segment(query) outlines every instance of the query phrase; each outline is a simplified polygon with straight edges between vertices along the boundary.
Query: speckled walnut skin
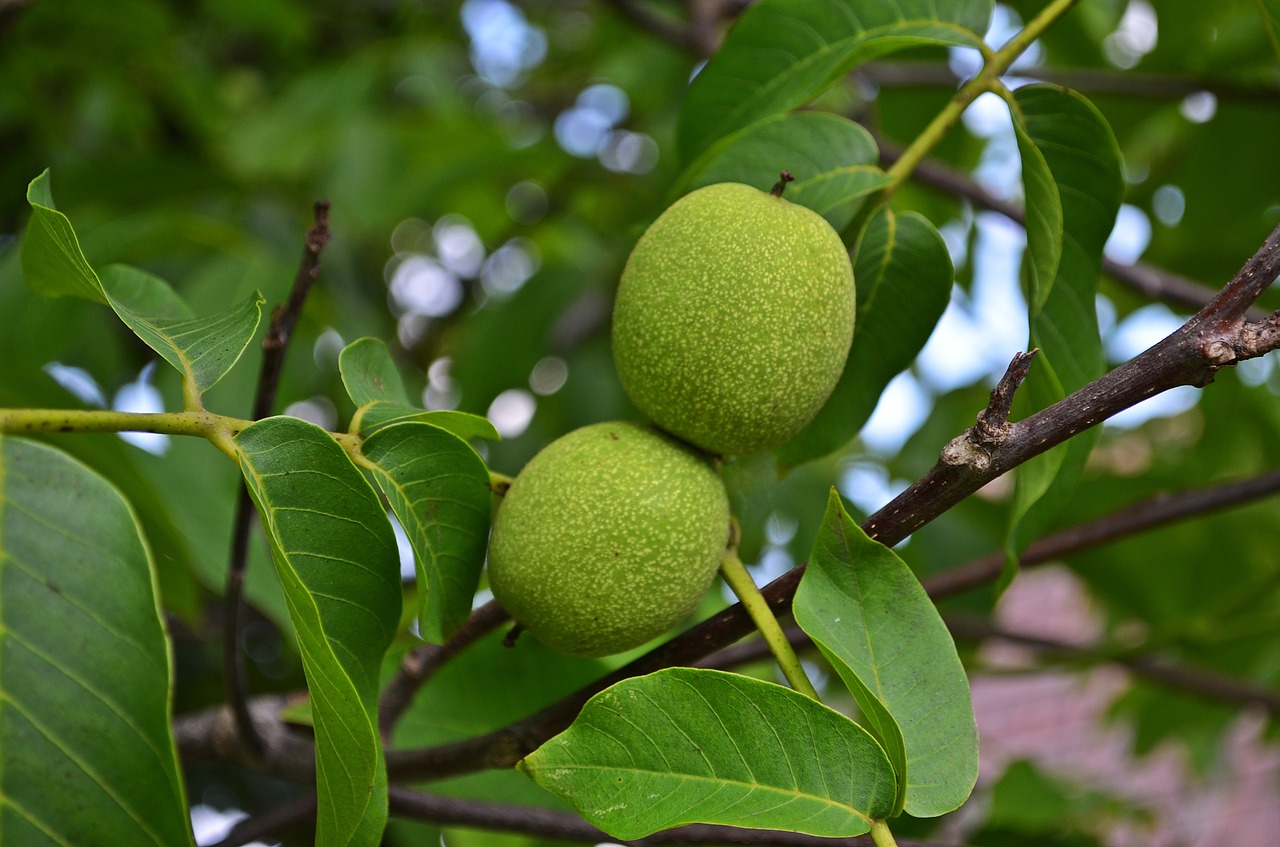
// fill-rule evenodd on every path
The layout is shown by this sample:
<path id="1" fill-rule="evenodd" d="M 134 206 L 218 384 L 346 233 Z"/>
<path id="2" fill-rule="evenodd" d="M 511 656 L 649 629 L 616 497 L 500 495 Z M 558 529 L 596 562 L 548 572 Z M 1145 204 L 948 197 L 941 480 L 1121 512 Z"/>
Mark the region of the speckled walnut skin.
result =
<path id="1" fill-rule="evenodd" d="M 671 629 L 691 612 L 712 582 L 727 543 L 730 523 L 728 500 L 722 481 L 705 456 L 650 426 L 633 423 L 602 423 L 575 430 L 552 443 L 534 457 L 512 483 L 496 514 L 489 549 L 489 583 L 495 597 L 527 631 L 553 650 L 580 656 L 602 656 L 629 650 Z"/>
<path id="2" fill-rule="evenodd" d="M 637 243 L 622 274 L 613 317 L 613 353 L 622 384 L 637 407 L 667 431 L 714 454 L 748 454 L 770 449 L 790 439 L 816 415 L 841 376 L 852 340 L 856 305 L 852 265 L 839 236 L 821 216 L 806 208 L 743 184 L 725 183 L 702 188 L 678 200 L 655 221 Z"/>

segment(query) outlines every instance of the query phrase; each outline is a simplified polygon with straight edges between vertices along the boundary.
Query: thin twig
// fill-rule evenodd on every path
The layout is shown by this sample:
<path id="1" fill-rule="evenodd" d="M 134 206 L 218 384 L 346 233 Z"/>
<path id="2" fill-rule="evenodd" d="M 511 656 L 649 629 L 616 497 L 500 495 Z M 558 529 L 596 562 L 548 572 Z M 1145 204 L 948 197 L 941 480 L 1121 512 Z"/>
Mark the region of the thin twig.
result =
<path id="1" fill-rule="evenodd" d="M 424 644 L 410 649 L 402 659 L 400 668 L 382 692 L 379 708 L 379 728 L 384 741 L 389 740 L 395 724 L 411 703 L 418 689 L 445 664 L 466 648 L 498 627 L 510 615 L 495 601 L 489 601 L 473 611 L 469 618 L 444 645 Z"/>
<path id="2" fill-rule="evenodd" d="M 1028 375 L 1032 361 L 1039 351 L 1034 349 L 1028 352 L 1015 354 L 1002 377 L 991 393 L 987 407 L 979 414 L 973 431 L 978 443 L 994 443 L 1002 439 L 1008 431 L 1009 425 L 1008 419 L 1016 392 Z"/>
<path id="3" fill-rule="evenodd" d="M 243 589 L 248 556 L 250 533 L 254 518 L 253 504 L 246 486 L 242 481 L 236 505 L 224 603 L 225 616 L 223 653 L 226 696 L 235 718 L 236 726 L 249 749 L 261 753 L 263 745 L 250 716 L 247 701 L 246 667 L 240 645 Z M 330 238 L 328 223 L 329 201 L 323 200 L 314 203 L 314 224 L 307 230 L 303 254 L 287 302 L 274 310 L 269 327 L 262 343 L 263 353 L 252 416 L 256 420 L 269 416 L 274 410 L 285 354 L 308 293 L 317 278 L 321 251 Z"/>
<path id="4" fill-rule="evenodd" d="M 695 36 L 691 29 L 676 22 L 651 9 L 640 0 L 607 0 L 608 5 L 615 9 L 618 13 L 642 29 L 682 49 L 694 50 L 698 47 Z"/>
<path id="5" fill-rule="evenodd" d="M 1145 262 L 1123 263 L 1103 256 L 1102 271 L 1123 285 L 1148 297 L 1197 310 L 1202 309 L 1215 298 L 1217 292 L 1197 282 Z M 918 164 L 912 176 L 918 182 L 968 201 L 978 208 L 993 211 L 1021 225 L 1025 225 L 1025 210 L 1019 205 L 997 197 L 967 175 L 934 160 L 925 160 Z M 877 137 L 882 162 L 895 163 L 903 149 L 882 137 Z M 1267 312 L 1253 307 L 1249 313 L 1249 318 L 1256 321 L 1266 318 Z"/>
<path id="6" fill-rule="evenodd" d="M 1025 568 L 1049 562 L 1145 531 L 1197 516 L 1202 516 L 1280 493 L 1280 471 L 1272 471 L 1256 477 L 1205 487 L 1158 495 L 1111 514 L 1054 532 L 1033 542 L 1020 557 L 1021 566 Z M 925 578 L 923 582 L 927 592 L 935 602 L 992 582 L 1003 573 L 1005 553 L 994 553 Z"/>
<path id="7" fill-rule="evenodd" d="M 1009 75 L 1061 85 L 1082 92 L 1149 99 L 1176 100 L 1195 94 L 1208 93 L 1221 100 L 1270 106 L 1280 102 L 1280 89 L 1273 84 L 1241 84 L 1228 81 L 1164 74 L 1147 74 L 1099 69 L 1038 66 L 1011 70 Z M 910 61 L 877 61 L 862 65 L 853 72 L 857 77 L 874 85 L 894 88 L 923 87 L 953 88 L 963 82 L 946 62 Z"/>
<path id="8" fill-rule="evenodd" d="M 967 616 L 946 615 L 946 623 L 953 635 L 966 640 L 1001 640 L 1027 647 L 1053 658 L 1090 662 L 1105 661 L 1121 665 L 1137 676 L 1171 689 L 1188 693 L 1210 700 L 1241 706 L 1259 706 L 1273 716 L 1280 715 L 1280 692 L 1254 685 L 1225 674 L 1188 665 L 1150 654 L 1119 653 L 1102 645 L 1073 645 L 1034 635 L 1007 630 L 987 621 Z"/>

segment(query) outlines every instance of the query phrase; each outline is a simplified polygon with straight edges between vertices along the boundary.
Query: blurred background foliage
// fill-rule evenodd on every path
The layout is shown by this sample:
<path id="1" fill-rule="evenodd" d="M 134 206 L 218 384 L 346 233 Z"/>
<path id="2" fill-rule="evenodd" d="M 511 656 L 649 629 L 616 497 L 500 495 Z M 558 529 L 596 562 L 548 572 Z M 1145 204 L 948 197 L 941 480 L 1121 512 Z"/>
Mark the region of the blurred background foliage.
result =
<path id="1" fill-rule="evenodd" d="M 21 282 L 16 246 L 27 217 L 24 186 L 46 167 L 92 263 L 129 262 L 165 277 L 203 314 L 259 290 L 278 303 L 290 286 L 314 200 L 331 199 L 333 238 L 286 367 L 281 409 L 339 428 L 353 411 L 338 382 L 337 351 L 362 334 L 386 339 L 425 406 L 488 413 L 507 438 L 484 448 L 493 469 L 513 474 L 547 441 L 584 423 L 634 416 L 614 376 L 606 333 L 612 291 L 632 243 L 666 204 L 679 168 L 673 148 L 676 114 L 699 53 L 745 3 L 692 1 L 647 0 L 205 0 L 201 2 L 0 0 L 0 404 L 14 406 L 180 404 L 175 374 L 143 370 L 155 356 L 91 303 L 35 299 Z M 1119 261 L 1145 260 L 1216 288 L 1232 275 L 1280 219 L 1280 79 L 1273 19 L 1253 0 L 1196 3 L 1084 0 L 1027 55 L 1016 72 L 1081 89 L 1112 122 L 1125 158 L 1126 205 L 1110 249 Z M 805 558 L 832 483 L 865 515 L 925 471 L 945 443 L 971 423 L 994 379 L 1027 336 L 1016 275 L 1021 233 L 997 217 L 928 187 L 910 185 L 893 202 L 924 212 L 946 235 L 958 272 L 952 307 L 919 363 L 891 387 L 863 437 L 778 481 L 769 457 L 731 462 L 726 469 L 744 530 L 744 556 L 764 580 Z M 1275 504 L 1265 502 L 1080 554 L 1069 563 L 1088 584 L 1107 626 L 1176 656 L 1273 687 L 1280 683 L 1280 565 Z M 57 440 L 57 444 L 109 474 L 139 510 L 158 561 L 164 598 L 179 636 L 179 712 L 220 700 L 217 656 L 206 637 L 217 625 L 237 470 L 205 445 L 153 440 L 146 450 L 107 435 Z M 1269 358 L 1220 375 L 1216 384 L 1107 428 L 1061 526 L 1090 518 L 1157 493 L 1257 474 L 1280 465 L 1280 375 Z M 972 57 L 922 49 L 867 66 L 823 98 L 821 107 L 852 116 L 895 144 L 909 143 L 974 67 Z M 1001 547 L 1009 489 L 996 483 L 915 535 L 901 551 L 921 575 L 944 570 Z M 936 152 L 997 195 L 1017 200 L 1016 153 L 1004 107 L 982 99 Z M 1137 688 L 1116 707 L 1136 723 L 1141 749 L 1177 735 L 1209 751 L 1235 712 Z M 246 634 L 260 689 L 297 686 L 301 668 L 277 627 L 287 620 L 263 550 L 250 568 L 250 596 L 261 616 Z M 1143 295 L 1104 279 L 1098 310 L 1112 363 L 1130 357 L 1182 321 L 1186 307 L 1153 306 Z M 258 354 L 256 348 L 207 398 L 223 414 L 248 414 Z M 999 5 L 991 36 L 999 41 L 1043 4 L 1021 0 Z M 446 720 L 415 714 L 404 732 L 442 739 Z M 948 607 L 986 613 L 995 599 L 988 590 L 952 600 Z M 583 677 L 579 667 L 553 673 L 568 688 Z M 662 29 L 691 34 L 684 44 L 655 33 Z M 470 713 L 465 732 L 489 729 Z"/>

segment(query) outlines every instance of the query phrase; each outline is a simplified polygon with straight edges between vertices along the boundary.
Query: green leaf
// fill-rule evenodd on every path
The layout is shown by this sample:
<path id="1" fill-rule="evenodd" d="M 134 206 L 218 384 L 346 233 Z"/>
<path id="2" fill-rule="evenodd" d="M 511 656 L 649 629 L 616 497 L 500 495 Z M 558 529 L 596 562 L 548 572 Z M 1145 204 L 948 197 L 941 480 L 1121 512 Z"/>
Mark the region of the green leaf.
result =
<path id="1" fill-rule="evenodd" d="M 1043 153 L 1038 148 L 1015 109 L 1014 129 L 1020 155 L 1024 198 L 1027 244 L 1023 259 L 1023 274 L 1030 313 L 1035 316 L 1042 311 L 1055 281 L 1063 248 L 1063 211 L 1058 187 Z"/>
<path id="2" fill-rule="evenodd" d="M 1124 193 L 1119 148 L 1109 126 L 1094 106 L 1078 93 L 1051 85 L 1031 85 L 1015 91 L 1013 113 L 1023 151 L 1027 201 L 1049 203 L 1055 194 L 1061 202 L 1061 231 L 1056 233 L 1052 211 L 1028 217 L 1028 274 L 1031 281 L 1029 346 L 1041 350 L 1016 398 L 1015 409 L 1019 417 L 1049 406 L 1103 373 L 1104 361 L 1096 314 L 1096 294 L 1103 250 Z M 1074 490 L 1099 431 L 1095 428 L 1018 468 L 1016 487 L 1006 544 L 1007 564 L 1004 585 L 1013 577 L 1019 552 L 1052 522 Z M 1043 282 L 1054 254 L 1059 254 L 1051 287 Z M 1046 169 L 1053 186 L 1045 184 Z"/>
<path id="3" fill-rule="evenodd" d="M 33 290 L 48 297 L 70 295 L 108 304 L 135 334 L 188 379 L 200 394 L 217 383 L 235 365 L 256 333 L 264 299 L 257 292 L 229 310 L 204 318 L 197 318 L 166 282 L 141 270 L 123 265 L 106 266 L 100 277 L 85 258 L 69 218 L 54 208 L 47 170 L 29 184 L 27 197 L 34 213 L 22 243 L 21 258 L 24 277 Z"/>
<path id="4" fill-rule="evenodd" d="M 19 845 L 104 844 L 191 845 L 187 808 L 170 729 L 171 659 L 158 604 L 152 563 L 132 510 L 109 482 L 53 448 L 15 439 L 0 439 L 0 751 L 0 843 Z"/>
<path id="5" fill-rule="evenodd" d="M 472 447 L 451 433 L 426 423 L 404 423 L 380 429 L 364 441 L 361 452 L 376 465 L 374 477 L 410 540 L 415 553 L 419 598 L 419 635 L 431 643 L 443 643 L 469 616 L 485 557 L 492 497 L 487 466 Z"/>
<path id="6" fill-rule="evenodd" d="M 989 0 L 763 0 L 745 11 L 730 31 L 723 46 L 694 80 L 679 117 L 678 144 L 682 162 L 691 162 L 723 138 L 766 117 L 807 103 L 855 65 L 906 47 L 929 45 L 980 46 L 994 3 Z"/>
<path id="7" fill-rule="evenodd" d="M 673 668 L 616 684 L 590 699 L 572 726 L 524 759 L 520 767 L 539 784 L 570 802 L 589 821 L 617 839 L 637 839 L 663 829 L 687 823 L 717 823 L 750 828 L 768 828 L 834 837 L 858 835 L 891 812 L 894 799 L 894 773 L 880 746 L 865 730 L 840 714 L 788 688 L 734 674 L 709 670 Z"/>
<path id="8" fill-rule="evenodd" d="M 836 669 L 852 671 L 861 683 L 850 688 L 860 703 L 868 692 L 884 707 L 865 708 L 869 723 L 892 738 L 892 727 L 885 726 L 881 713 L 886 710 L 898 727 L 905 747 L 905 811 L 916 817 L 935 817 L 960 807 L 972 792 L 978 773 L 978 738 L 967 678 L 947 628 L 914 574 L 893 551 L 869 538 L 847 514 L 837 492 L 831 491 L 827 512 L 793 604 L 796 621 L 825 653 L 841 660 Z"/>
<path id="9" fill-rule="evenodd" d="M 1256 0 L 1268 42 L 1276 59 L 1280 61 L 1280 0 Z"/>
<path id="10" fill-rule="evenodd" d="M 194 317 L 163 280 L 132 267 L 121 265 L 103 267 L 101 278 L 111 306 L 136 335 L 186 377 L 202 393 L 220 381 L 235 365 L 256 334 L 264 298 L 256 292 L 226 311 L 202 318 Z"/>
<path id="11" fill-rule="evenodd" d="M 339 358 L 339 367 L 343 384 L 352 400 L 359 407 L 375 401 L 386 401 L 409 407 L 410 402 L 398 372 L 386 346 L 379 338 L 363 337 L 346 346 L 341 352 Z"/>
<path id="12" fill-rule="evenodd" d="M 357 413 L 359 417 L 358 426 L 359 432 L 366 436 L 391 425 L 409 422 L 427 423 L 445 430 L 465 440 L 477 438 L 489 440 L 500 440 L 501 436 L 486 417 L 469 413 L 449 410 L 428 411 L 418 408 L 387 401 L 375 400 L 361 407 Z"/>
<path id="13" fill-rule="evenodd" d="M 67 217 L 55 209 L 52 196 L 48 169 L 28 184 L 27 199 L 33 213 L 21 245 L 21 262 L 24 276 L 29 286 L 38 293 L 50 297 L 69 295 L 104 303 L 108 301 L 96 274 L 84 256 L 75 233 Z"/>
<path id="14" fill-rule="evenodd" d="M 375 493 L 331 435 L 299 418 L 275 417 L 254 423 L 236 437 L 243 473 L 265 529 L 299 643 L 312 701 L 316 735 L 317 785 L 319 796 L 318 845 L 377 845 L 387 816 L 385 763 L 376 727 L 376 700 L 380 662 L 395 633 L 402 605 L 397 547 L 390 523 Z"/>
<path id="15" fill-rule="evenodd" d="M 740 182 L 768 191 L 777 181 L 782 170 L 788 170 L 796 179 L 785 189 L 785 198 L 822 214 L 838 232 L 848 225 L 858 209 L 854 201 L 887 185 L 890 179 L 876 166 L 879 154 L 875 141 L 863 127 L 847 118 L 823 112 L 797 112 L 771 115 L 739 131 L 688 168 L 682 182 L 682 192 L 721 182 Z"/>
<path id="16" fill-rule="evenodd" d="M 858 307 L 853 343 L 843 373 L 831 397 L 810 424 L 776 453 L 782 470 L 831 453 L 849 441 L 869 418 L 887 384 L 912 362 L 928 339 L 948 303 L 953 282 L 953 269 L 945 241 L 929 221 L 914 212 L 898 214 L 885 207 L 872 216 L 860 240 L 855 261 Z"/>

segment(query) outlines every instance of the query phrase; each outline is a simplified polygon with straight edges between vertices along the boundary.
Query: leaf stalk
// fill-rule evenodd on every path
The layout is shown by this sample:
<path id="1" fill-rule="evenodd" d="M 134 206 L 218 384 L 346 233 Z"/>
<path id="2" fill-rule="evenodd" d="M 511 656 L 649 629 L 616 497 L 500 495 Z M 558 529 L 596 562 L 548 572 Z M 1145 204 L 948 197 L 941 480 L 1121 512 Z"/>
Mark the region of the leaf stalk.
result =
<path id="1" fill-rule="evenodd" d="M 768 604 L 734 548 L 724 554 L 720 568 L 722 576 L 739 599 L 767 643 L 788 683 L 796 690 L 819 702 L 819 695 L 806 674 L 800 661 Z"/>

